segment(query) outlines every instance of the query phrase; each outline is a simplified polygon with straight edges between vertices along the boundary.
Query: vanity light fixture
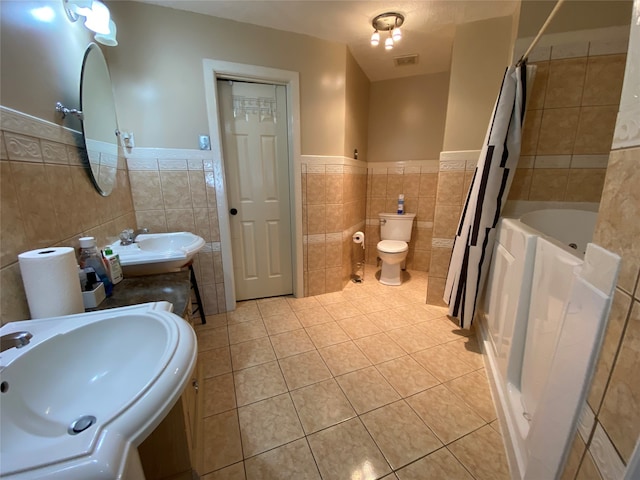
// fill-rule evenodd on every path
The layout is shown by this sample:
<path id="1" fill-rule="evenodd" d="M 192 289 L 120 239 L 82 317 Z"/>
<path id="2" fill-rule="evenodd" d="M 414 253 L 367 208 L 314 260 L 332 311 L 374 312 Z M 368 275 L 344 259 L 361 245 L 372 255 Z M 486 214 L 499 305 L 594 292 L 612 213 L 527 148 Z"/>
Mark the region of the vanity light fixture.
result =
<path id="1" fill-rule="evenodd" d="M 389 32 L 389 36 L 385 40 L 384 44 L 386 50 L 390 50 L 394 47 L 394 43 L 398 41 L 402 38 L 402 33 L 400 28 L 404 22 L 404 17 L 402 14 L 393 12 L 387 12 L 376 16 L 372 21 L 372 24 L 374 31 L 371 37 L 371 46 L 377 46 L 380 42 L 380 32 Z"/>
<path id="2" fill-rule="evenodd" d="M 109 10 L 105 4 L 98 0 L 62 0 L 65 12 L 70 21 L 75 22 L 81 17 L 85 18 L 84 25 L 96 34 L 94 38 L 98 42 L 108 46 L 115 46 L 118 44 L 116 38 L 116 27 L 115 23 L 111 18 Z"/>

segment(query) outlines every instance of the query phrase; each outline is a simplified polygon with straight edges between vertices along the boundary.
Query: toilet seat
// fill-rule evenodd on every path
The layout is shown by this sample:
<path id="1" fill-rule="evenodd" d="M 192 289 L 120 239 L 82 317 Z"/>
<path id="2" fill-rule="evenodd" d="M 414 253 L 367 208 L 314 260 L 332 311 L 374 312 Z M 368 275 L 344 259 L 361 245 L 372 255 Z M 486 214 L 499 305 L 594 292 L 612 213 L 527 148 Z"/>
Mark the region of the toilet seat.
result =
<path id="1" fill-rule="evenodd" d="M 377 243 L 377 248 L 378 250 L 385 253 L 402 253 L 408 251 L 408 246 L 407 242 L 395 240 L 383 240 Z"/>

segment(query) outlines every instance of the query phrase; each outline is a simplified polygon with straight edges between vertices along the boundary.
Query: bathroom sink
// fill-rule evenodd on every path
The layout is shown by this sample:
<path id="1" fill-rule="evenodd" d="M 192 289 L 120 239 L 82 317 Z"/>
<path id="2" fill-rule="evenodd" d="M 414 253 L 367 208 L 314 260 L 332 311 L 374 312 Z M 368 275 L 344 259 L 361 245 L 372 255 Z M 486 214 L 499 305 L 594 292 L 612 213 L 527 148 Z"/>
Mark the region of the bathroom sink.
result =
<path id="1" fill-rule="evenodd" d="M 137 235 L 135 243 L 126 246 L 120 245 L 120 241 L 113 243 L 111 247 L 115 253 L 119 254 L 120 260 L 124 275 L 146 275 L 176 271 L 192 260 L 196 253 L 204 247 L 205 243 L 201 237 L 189 232 L 173 232 L 171 233 L 143 234 Z"/>
<path id="2" fill-rule="evenodd" d="M 9 323 L 0 329 L 0 336 L 17 331 L 29 331 L 32 335 L 30 343 L 22 348 L 11 348 L 0 353 L 0 418 L 2 426 L 0 433 L 0 478 L 47 478 L 84 479 L 118 478 L 131 458 L 139 462 L 136 449 L 161 421 L 179 398 L 195 366 L 197 348 L 195 334 L 187 322 L 172 313 L 158 309 L 157 304 L 144 305 L 62 317 Z"/>

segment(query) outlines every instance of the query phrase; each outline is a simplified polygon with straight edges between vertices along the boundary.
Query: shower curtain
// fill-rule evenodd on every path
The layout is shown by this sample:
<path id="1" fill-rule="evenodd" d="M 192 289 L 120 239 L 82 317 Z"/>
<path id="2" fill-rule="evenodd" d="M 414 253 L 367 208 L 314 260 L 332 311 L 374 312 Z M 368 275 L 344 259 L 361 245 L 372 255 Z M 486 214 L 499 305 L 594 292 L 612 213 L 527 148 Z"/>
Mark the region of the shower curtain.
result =
<path id="1" fill-rule="evenodd" d="M 516 65 L 508 67 L 505 73 L 468 195 L 462 212 L 451 257 L 443 299 L 449 306 L 449 315 L 458 318 L 462 328 L 469 328 L 473 320 L 478 297 L 488 271 L 493 249 L 496 225 L 508 195 L 520 154 L 522 124 L 525 111 L 527 67 L 523 62 Z"/>

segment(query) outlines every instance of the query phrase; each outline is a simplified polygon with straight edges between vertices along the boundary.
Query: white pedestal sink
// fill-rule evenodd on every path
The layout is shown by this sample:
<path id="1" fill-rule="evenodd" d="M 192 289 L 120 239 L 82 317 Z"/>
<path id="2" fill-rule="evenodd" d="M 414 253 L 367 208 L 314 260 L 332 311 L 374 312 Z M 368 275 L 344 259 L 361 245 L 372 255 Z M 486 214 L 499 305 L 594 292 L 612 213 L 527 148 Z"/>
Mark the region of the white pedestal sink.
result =
<path id="1" fill-rule="evenodd" d="M 10 348 L 0 354 L 0 418 L 1 422 L 0 475 L 3 479 L 63 479 L 67 480 L 144 478 L 136 449 L 164 418 L 180 396 L 195 366 L 197 351 L 196 337 L 190 325 L 181 318 L 167 311 L 171 304 L 160 302 L 69 316 L 9 323 L 0 329 L 0 336 L 22 330 L 33 334 L 29 344 L 20 348 Z"/>
<path id="2" fill-rule="evenodd" d="M 146 275 L 176 271 L 192 260 L 196 253 L 202 249 L 205 244 L 204 239 L 190 232 L 170 232 L 172 233 L 141 234 L 136 237 L 135 243 L 124 246 L 118 241 L 111 245 L 112 250 L 119 255 L 124 275 Z"/>

